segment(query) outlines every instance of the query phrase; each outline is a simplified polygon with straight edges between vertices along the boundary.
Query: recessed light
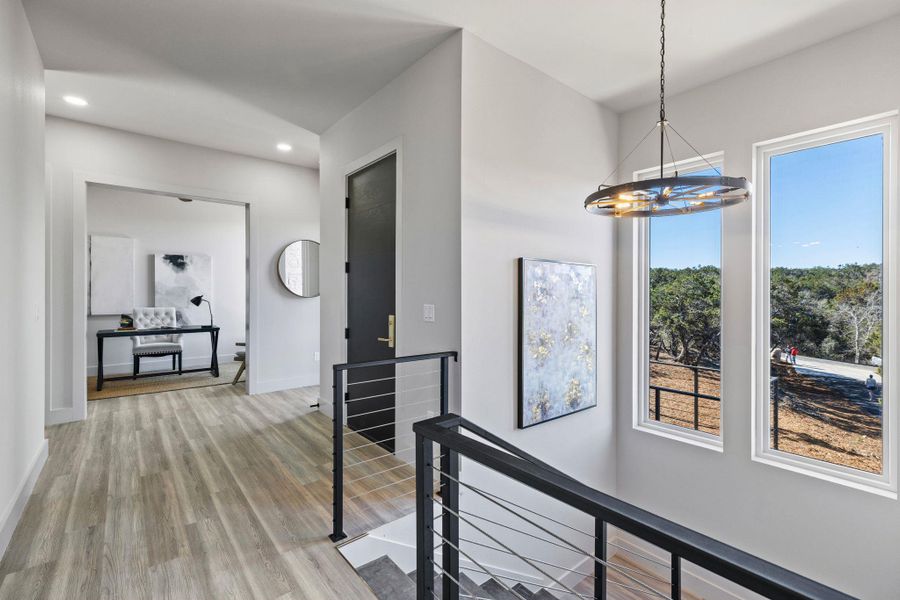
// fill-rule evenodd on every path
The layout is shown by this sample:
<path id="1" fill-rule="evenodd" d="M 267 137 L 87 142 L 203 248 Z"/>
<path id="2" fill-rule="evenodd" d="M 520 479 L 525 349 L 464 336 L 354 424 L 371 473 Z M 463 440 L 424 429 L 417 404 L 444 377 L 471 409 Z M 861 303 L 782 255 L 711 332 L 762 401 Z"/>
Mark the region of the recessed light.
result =
<path id="1" fill-rule="evenodd" d="M 76 106 L 83 107 L 88 105 L 88 102 L 83 98 L 77 96 L 69 95 L 63 96 L 63 100 L 69 104 Z"/>
<path id="2" fill-rule="evenodd" d="M 290 152 L 292 149 L 292 145 L 287 143 L 281 142 L 283 143 L 278 143 L 276 147 L 278 151 L 285 152 Z"/>

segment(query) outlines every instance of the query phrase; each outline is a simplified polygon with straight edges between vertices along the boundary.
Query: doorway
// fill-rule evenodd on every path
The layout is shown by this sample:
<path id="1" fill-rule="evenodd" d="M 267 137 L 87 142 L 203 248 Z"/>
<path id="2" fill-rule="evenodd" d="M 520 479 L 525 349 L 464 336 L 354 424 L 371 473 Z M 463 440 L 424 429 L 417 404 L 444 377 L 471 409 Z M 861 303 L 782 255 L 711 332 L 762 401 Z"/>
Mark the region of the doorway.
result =
<path id="1" fill-rule="evenodd" d="M 392 153 L 347 176 L 347 328 L 345 332 L 348 363 L 389 359 L 396 357 L 396 285 L 397 153 Z M 395 447 L 395 365 L 386 365 L 364 369 L 352 369 L 348 372 L 347 393 L 347 426 L 392 453 Z"/>

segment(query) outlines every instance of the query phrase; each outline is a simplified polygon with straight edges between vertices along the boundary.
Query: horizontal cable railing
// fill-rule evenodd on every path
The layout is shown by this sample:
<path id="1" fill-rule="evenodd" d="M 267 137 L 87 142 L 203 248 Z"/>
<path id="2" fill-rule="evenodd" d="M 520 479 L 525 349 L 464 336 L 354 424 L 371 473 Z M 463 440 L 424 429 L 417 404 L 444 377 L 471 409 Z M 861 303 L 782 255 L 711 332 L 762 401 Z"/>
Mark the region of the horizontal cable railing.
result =
<path id="1" fill-rule="evenodd" d="M 448 412 L 450 359 L 458 359 L 455 350 L 352 363 L 335 364 L 333 369 L 333 529 L 329 537 L 336 542 L 347 537 L 344 528 L 345 504 L 372 496 L 373 502 L 409 498 L 415 492 L 413 467 L 403 456 L 411 456 L 414 450 L 411 427 L 413 423 L 436 414 L 445 416 Z M 397 366 L 417 363 L 434 365 L 436 361 L 440 367 L 403 374 L 397 372 Z M 413 398 L 398 404 L 398 398 Z M 405 413 L 398 419 L 398 411 Z"/>
<path id="2" fill-rule="evenodd" d="M 505 591 L 507 597 L 523 600 L 542 590 L 545 597 L 576 600 L 607 599 L 613 588 L 634 597 L 670 600 L 682 598 L 682 560 L 759 594 L 781 600 L 851 600 L 845 594 L 584 485 L 459 416 L 450 414 L 415 423 L 417 600 L 455 600 L 480 595 L 462 587 L 467 573 Z M 615 528 L 669 555 L 668 562 L 609 540 L 608 529 Z M 460 461 L 464 458 L 474 471 L 478 485 L 460 477 Z M 530 495 L 541 499 L 541 509 L 527 507 Z M 436 595 L 435 572 L 440 579 L 441 595 Z M 465 490 L 465 507 L 460 506 L 460 490 Z M 616 550 L 622 550 L 635 561 L 623 559 Z M 440 463 L 434 461 L 434 446 L 439 449 Z M 581 526 L 582 521 L 593 522 L 593 528 Z M 434 494 L 436 477 L 441 497 Z M 521 485 L 531 492 L 528 496 L 522 494 Z M 491 478 L 476 476 L 492 472 Z"/>
<path id="3" fill-rule="evenodd" d="M 650 359 L 649 364 L 654 365 L 687 369 L 692 371 L 693 379 L 693 390 L 691 391 L 651 384 L 649 386 L 654 395 L 654 411 L 653 418 L 657 421 L 661 420 L 661 394 L 666 393 L 693 397 L 693 429 L 700 430 L 700 416 L 699 403 L 700 399 L 721 402 L 721 397 L 700 392 L 700 372 L 721 373 L 719 368 L 669 362 Z"/>

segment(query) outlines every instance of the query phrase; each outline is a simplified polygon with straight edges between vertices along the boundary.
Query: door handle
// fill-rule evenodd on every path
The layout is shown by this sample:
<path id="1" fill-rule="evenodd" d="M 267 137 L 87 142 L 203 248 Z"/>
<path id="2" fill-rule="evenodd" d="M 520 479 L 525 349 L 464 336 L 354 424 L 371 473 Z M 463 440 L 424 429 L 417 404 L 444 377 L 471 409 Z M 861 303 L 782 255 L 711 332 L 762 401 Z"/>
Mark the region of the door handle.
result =
<path id="1" fill-rule="evenodd" d="M 380 337 L 376 339 L 380 342 L 386 342 L 389 348 L 395 348 L 395 315 L 388 315 L 388 337 L 384 338 Z"/>

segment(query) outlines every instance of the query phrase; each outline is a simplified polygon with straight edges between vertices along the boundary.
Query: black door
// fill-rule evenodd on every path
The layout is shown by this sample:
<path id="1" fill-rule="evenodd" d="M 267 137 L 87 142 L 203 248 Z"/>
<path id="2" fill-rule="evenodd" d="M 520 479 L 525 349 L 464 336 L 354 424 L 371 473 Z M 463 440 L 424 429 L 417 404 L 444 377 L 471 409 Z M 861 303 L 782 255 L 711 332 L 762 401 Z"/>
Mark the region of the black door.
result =
<path id="1" fill-rule="evenodd" d="M 395 357 L 393 327 L 395 315 L 396 189 L 396 155 L 390 155 L 348 177 L 348 333 L 347 337 L 348 359 L 350 363 L 391 358 Z M 393 453 L 395 432 L 395 367 L 390 365 L 363 369 L 351 369 L 348 374 L 347 426 Z"/>

